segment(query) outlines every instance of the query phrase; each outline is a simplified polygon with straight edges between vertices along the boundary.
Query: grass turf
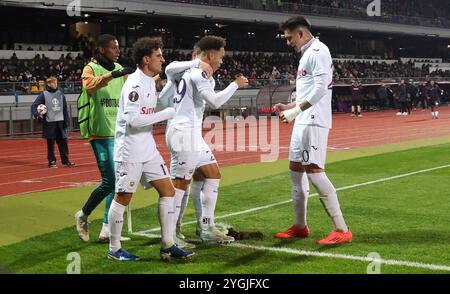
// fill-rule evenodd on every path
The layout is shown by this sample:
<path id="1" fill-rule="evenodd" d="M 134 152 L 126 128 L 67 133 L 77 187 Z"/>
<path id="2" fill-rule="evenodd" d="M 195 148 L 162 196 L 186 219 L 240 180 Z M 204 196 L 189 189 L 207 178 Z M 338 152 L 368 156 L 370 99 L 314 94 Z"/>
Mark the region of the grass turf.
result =
<path id="1" fill-rule="evenodd" d="M 349 189 L 338 193 L 346 220 L 354 234 L 354 243 L 324 248 L 314 242 L 327 235 L 331 229 L 331 224 L 317 197 L 311 197 L 308 207 L 308 215 L 311 237 L 305 240 L 282 241 L 272 238 L 273 234 L 292 225 L 292 204 L 288 203 L 248 213 L 217 220 L 231 224 L 238 230 L 260 230 L 267 235 L 263 240 L 248 240 L 241 243 L 260 246 L 289 248 L 301 250 L 366 257 L 370 252 L 377 252 L 381 258 L 442 265 L 450 265 L 450 257 L 446 254 L 450 238 L 448 213 L 450 205 L 446 198 L 450 167 L 390 181 Z M 66 259 L 69 252 L 78 252 L 81 257 L 81 273 L 330 273 L 366 273 L 368 262 L 321 257 L 300 256 L 292 254 L 199 244 L 194 258 L 187 262 L 175 262 L 169 266 L 158 259 L 159 239 L 134 236 L 132 241 L 123 244 L 126 249 L 142 257 L 142 261 L 134 263 L 120 263 L 106 259 L 107 245 L 92 242 L 88 244 L 83 243 L 77 238 L 74 226 L 31 238 L 15 244 L 0 247 L 1 267 L 4 271 L 18 273 L 65 273 L 69 263 Z M 328 165 L 328 175 L 337 188 L 444 165 L 450 164 L 450 143 L 337 162 Z M 288 200 L 290 196 L 290 182 L 288 172 L 226 186 L 221 189 L 216 214 L 221 215 Z M 134 231 L 158 227 L 156 204 L 133 210 Z M 381 265 L 381 273 L 444 273 L 448 272 L 393 265 Z M 101 220 L 91 222 L 91 239 L 99 234 Z M 185 225 L 183 230 L 188 237 L 194 237 L 195 225 Z M 185 216 L 186 221 L 192 220 L 194 214 L 191 202 Z"/>

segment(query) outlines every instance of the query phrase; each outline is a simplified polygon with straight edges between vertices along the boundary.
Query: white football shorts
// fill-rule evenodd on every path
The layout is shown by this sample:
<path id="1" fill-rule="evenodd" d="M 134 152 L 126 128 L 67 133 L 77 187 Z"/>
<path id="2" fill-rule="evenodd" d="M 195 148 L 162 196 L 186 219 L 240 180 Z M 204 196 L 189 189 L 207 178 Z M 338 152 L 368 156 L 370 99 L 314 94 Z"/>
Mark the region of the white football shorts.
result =
<path id="1" fill-rule="evenodd" d="M 156 160 L 140 163 L 115 162 L 116 185 L 115 186 L 116 193 L 136 193 L 139 181 L 145 189 L 148 189 L 152 187 L 150 182 L 167 178 L 170 178 L 170 175 L 168 171 L 165 163 L 160 154 Z"/>
<path id="2" fill-rule="evenodd" d="M 204 140 L 200 133 L 189 131 L 191 129 L 178 128 L 172 127 L 167 130 L 166 137 L 168 148 L 171 154 L 170 173 L 173 179 L 177 178 L 181 179 L 190 180 L 192 177 L 196 169 L 202 166 L 217 163 L 217 162 L 210 148 Z"/>
<path id="3" fill-rule="evenodd" d="M 329 130 L 330 129 L 312 125 L 305 125 L 295 124 L 292 133 L 289 154 L 289 160 L 293 162 L 298 162 L 304 165 L 308 165 L 315 164 L 320 168 L 324 169 L 326 160 L 327 148 Z"/>

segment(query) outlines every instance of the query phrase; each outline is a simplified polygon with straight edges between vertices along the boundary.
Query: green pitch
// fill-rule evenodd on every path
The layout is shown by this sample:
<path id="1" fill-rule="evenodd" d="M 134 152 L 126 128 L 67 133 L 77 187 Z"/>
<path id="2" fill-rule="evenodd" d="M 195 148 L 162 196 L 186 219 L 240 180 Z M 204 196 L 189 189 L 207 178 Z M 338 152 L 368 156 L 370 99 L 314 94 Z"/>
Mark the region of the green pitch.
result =
<path id="1" fill-rule="evenodd" d="M 167 264 L 159 260 L 159 239 L 132 235 L 133 241 L 122 244 L 126 249 L 141 257 L 142 261 L 134 263 L 121 263 L 106 259 L 108 245 L 91 242 L 87 244 L 78 240 L 73 222 L 73 210 L 84 197 L 74 196 L 88 192 L 88 188 L 71 189 L 46 193 L 39 201 L 35 199 L 21 211 L 20 203 L 24 204 L 29 196 L 1 199 L 0 213 L 4 212 L 15 216 L 10 228 L 18 227 L 8 232 L 8 222 L 2 221 L 0 235 L 10 242 L 0 248 L 0 270 L 17 273 L 65 273 L 68 265 L 67 254 L 76 251 L 81 257 L 81 273 L 332 273 L 366 273 L 371 260 L 364 260 L 370 253 L 377 253 L 381 259 L 381 273 L 450 273 L 450 257 L 447 252 L 450 241 L 450 228 L 448 192 L 450 173 L 450 143 L 385 153 L 369 152 L 363 157 L 332 162 L 327 167 L 329 177 L 336 186 L 346 220 L 354 235 L 353 243 L 331 247 L 318 246 L 315 241 L 324 237 L 331 231 L 331 224 L 316 195 L 311 198 L 308 205 L 308 216 L 311 232 L 310 239 L 282 241 L 272 238 L 273 234 L 292 225 L 293 211 L 290 201 L 290 183 L 286 160 L 264 165 L 251 165 L 224 169 L 224 184 L 221 189 L 216 212 L 216 216 L 226 216 L 215 221 L 231 224 L 236 230 L 261 231 L 267 236 L 261 240 L 247 240 L 227 246 L 197 244 L 196 255 L 191 261 Z M 156 194 L 140 191 L 133 201 L 133 228 L 135 232 L 158 228 Z M 33 218 L 36 235 L 26 229 L 22 234 L 18 234 L 21 219 L 25 223 Z M 100 230 L 101 222 L 98 218 L 90 224 L 90 239 L 95 240 Z M 188 238 L 195 240 L 195 224 L 186 224 L 182 230 Z M 194 213 L 191 201 L 185 216 L 185 222 L 193 221 Z M 60 215 L 61 225 L 49 223 L 56 221 L 52 214 Z M 43 208 L 33 216 L 34 208 Z M 66 203 L 57 199 L 73 199 Z M 101 215 L 102 209 L 98 209 L 97 218 Z M 42 220 L 45 230 L 38 225 Z"/>

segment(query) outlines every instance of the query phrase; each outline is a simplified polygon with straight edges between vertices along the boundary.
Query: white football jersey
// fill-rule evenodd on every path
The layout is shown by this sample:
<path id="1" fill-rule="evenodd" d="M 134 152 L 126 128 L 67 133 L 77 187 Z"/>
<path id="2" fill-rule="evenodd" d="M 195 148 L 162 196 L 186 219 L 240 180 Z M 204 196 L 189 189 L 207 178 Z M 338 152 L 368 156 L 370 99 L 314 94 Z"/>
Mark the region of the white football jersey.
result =
<path id="1" fill-rule="evenodd" d="M 130 114 L 138 116 L 144 116 L 153 114 L 156 110 L 157 101 L 155 81 L 150 77 L 146 75 L 138 68 L 134 73 L 129 75 L 122 89 L 116 123 L 114 154 L 114 160 L 122 162 L 135 163 L 151 161 L 159 155 L 153 136 L 153 126 L 137 127 L 132 127 L 126 122 L 125 114 Z"/>
<path id="2" fill-rule="evenodd" d="M 332 112 L 331 108 L 332 88 L 333 67 L 331 55 L 328 47 L 317 39 L 312 39 L 309 43 L 302 47 L 302 55 L 299 64 L 296 81 L 296 103 L 299 104 L 306 100 L 313 106 L 300 113 L 296 119 L 296 124 L 309 125 L 315 125 L 326 128 L 332 128 Z"/>
<path id="3" fill-rule="evenodd" d="M 215 85 L 215 80 L 212 78 L 208 79 L 205 73 L 200 69 L 196 68 L 192 68 L 184 72 L 176 90 L 176 94 L 173 99 L 173 106 L 175 109 L 175 118 L 169 121 L 170 126 L 179 126 L 193 128 L 197 129 L 201 131 L 206 101 L 199 94 L 202 88 L 207 88 L 214 89 Z"/>

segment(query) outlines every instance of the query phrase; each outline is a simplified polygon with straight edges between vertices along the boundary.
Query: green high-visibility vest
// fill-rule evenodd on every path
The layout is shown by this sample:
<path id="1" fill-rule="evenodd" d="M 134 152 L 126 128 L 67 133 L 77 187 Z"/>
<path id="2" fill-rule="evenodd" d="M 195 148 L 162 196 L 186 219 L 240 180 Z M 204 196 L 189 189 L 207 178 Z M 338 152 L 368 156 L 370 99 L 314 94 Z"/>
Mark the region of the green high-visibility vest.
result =
<path id="1" fill-rule="evenodd" d="M 115 126 L 121 91 L 125 81 L 124 76 L 110 81 L 107 86 L 99 89 L 91 96 L 88 95 L 87 91 L 84 87 L 77 101 L 78 115 L 78 122 L 81 134 L 84 138 L 95 137 L 113 137 L 115 134 Z M 94 70 L 94 76 L 101 76 L 110 72 L 100 65 L 91 61 L 88 65 Z M 114 71 L 123 68 L 120 64 L 115 63 Z"/>

